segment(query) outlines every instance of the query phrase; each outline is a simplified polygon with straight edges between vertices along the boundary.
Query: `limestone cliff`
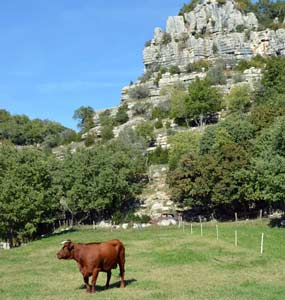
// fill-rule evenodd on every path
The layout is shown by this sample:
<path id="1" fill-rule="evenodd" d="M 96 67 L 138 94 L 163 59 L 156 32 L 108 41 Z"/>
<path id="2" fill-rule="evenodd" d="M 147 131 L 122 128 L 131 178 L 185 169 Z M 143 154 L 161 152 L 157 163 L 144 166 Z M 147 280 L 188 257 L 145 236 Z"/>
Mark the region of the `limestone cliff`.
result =
<path id="1" fill-rule="evenodd" d="M 217 58 L 230 59 L 248 59 L 257 54 L 264 55 L 285 55 L 285 29 L 258 31 L 259 27 L 258 21 L 256 17 L 253 13 L 244 14 L 237 8 L 237 4 L 232 0 L 227 0 L 224 4 L 220 4 L 215 0 L 204 0 L 202 4 L 197 4 L 193 11 L 184 14 L 184 16 L 172 16 L 168 18 L 165 32 L 160 28 L 155 28 L 153 39 L 148 43 L 143 52 L 143 59 L 146 71 L 155 69 L 159 66 L 166 66 L 175 65 L 179 66 L 181 70 L 184 70 L 188 63 L 203 59 L 213 59 Z"/>

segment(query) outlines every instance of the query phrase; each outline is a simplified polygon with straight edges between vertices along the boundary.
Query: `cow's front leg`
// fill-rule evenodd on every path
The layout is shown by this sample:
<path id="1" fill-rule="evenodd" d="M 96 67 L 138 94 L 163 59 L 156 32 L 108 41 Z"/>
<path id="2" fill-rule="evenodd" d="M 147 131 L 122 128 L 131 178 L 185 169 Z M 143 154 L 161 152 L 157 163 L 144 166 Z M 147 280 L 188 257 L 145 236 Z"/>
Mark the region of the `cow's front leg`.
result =
<path id="1" fill-rule="evenodd" d="M 89 276 L 84 276 L 83 274 L 84 283 L 86 288 L 86 292 L 89 292 L 90 294 L 91 290 L 91 286 L 89 284 Z"/>
<path id="2" fill-rule="evenodd" d="M 94 269 L 93 273 L 92 274 L 91 288 L 91 292 L 95 293 L 96 291 L 95 287 L 96 285 L 97 278 L 100 270 L 98 269 Z"/>
<path id="3" fill-rule="evenodd" d="M 111 277 L 111 270 L 109 271 L 107 271 L 107 279 L 105 288 L 108 289 L 109 287 L 109 285 Z"/>

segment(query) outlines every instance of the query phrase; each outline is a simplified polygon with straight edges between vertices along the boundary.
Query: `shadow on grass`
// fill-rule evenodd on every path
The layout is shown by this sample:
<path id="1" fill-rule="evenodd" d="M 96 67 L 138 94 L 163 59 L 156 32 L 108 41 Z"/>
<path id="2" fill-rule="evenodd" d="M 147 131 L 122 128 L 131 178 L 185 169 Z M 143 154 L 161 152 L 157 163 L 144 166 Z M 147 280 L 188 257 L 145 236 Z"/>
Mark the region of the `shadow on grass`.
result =
<path id="1" fill-rule="evenodd" d="M 96 285 L 96 292 L 101 292 L 106 290 L 105 285 Z M 118 288 L 120 288 L 120 281 L 117 281 L 117 282 L 110 284 L 109 289 Z M 137 281 L 136 279 L 128 279 L 130 280 L 125 280 L 125 287 L 126 287 Z M 83 283 L 79 288 L 79 289 L 83 289 L 83 290 L 85 289 L 85 285 Z"/>

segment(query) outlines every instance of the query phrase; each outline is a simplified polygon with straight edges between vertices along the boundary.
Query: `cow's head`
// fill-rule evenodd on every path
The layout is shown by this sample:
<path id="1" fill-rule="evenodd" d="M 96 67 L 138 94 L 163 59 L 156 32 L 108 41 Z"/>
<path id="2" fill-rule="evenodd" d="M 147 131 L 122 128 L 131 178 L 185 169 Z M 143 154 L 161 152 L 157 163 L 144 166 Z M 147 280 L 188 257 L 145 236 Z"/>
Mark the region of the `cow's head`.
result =
<path id="1" fill-rule="evenodd" d="M 73 257 L 74 244 L 73 244 L 71 240 L 67 240 L 62 243 L 63 245 L 62 249 L 57 253 L 57 258 L 60 259 L 72 259 Z"/>

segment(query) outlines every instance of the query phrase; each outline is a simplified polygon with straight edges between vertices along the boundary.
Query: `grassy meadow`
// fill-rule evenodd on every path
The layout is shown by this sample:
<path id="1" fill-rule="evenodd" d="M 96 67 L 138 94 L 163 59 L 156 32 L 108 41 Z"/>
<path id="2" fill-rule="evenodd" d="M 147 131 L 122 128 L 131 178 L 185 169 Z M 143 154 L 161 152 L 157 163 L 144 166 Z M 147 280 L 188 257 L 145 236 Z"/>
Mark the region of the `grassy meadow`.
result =
<path id="1" fill-rule="evenodd" d="M 266 221 L 250 221 L 233 223 L 219 223 L 219 240 L 216 239 L 216 223 L 203 223 L 203 236 L 201 236 L 199 224 L 193 224 L 193 233 L 191 234 L 190 224 L 186 225 L 184 229 L 175 227 L 163 228 L 154 227 L 143 230 L 120 230 L 116 231 L 81 229 L 74 232 L 45 238 L 31 243 L 23 247 L 6 251 L 0 251 L 0 299 L 11 300 L 36 299 L 41 300 L 64 299 L 122 299 L 126 300 L 135 299 L 175 299 L 180 300 L 193 299 L 197 300 L 254 299 L 263 300 L 284 299 L 285 291 L 285 229 L 268 227 Z M 115 238 L 122 239 L 126 248 L 126 272 L 125 277 L 127 285 L 125 289 L 119 289 L 119 269 L 112 271 L 111 286 L 109 290 L 104 289 L 106 274 L 100 272 L 97 284 L 97 294 L 89 294 L 85 292 L 82 278 L 75 261 L 65 261 L 56 259 L 56 253 L 60 248 L 60 241 L 71 238 L 74 242 L 86 242 L 107 240 Z M 260 239 L 264 231 L 264 254 L 260 256 Z M 238 247 L 235 246 L 235 229 L 238 236 Z"/>

